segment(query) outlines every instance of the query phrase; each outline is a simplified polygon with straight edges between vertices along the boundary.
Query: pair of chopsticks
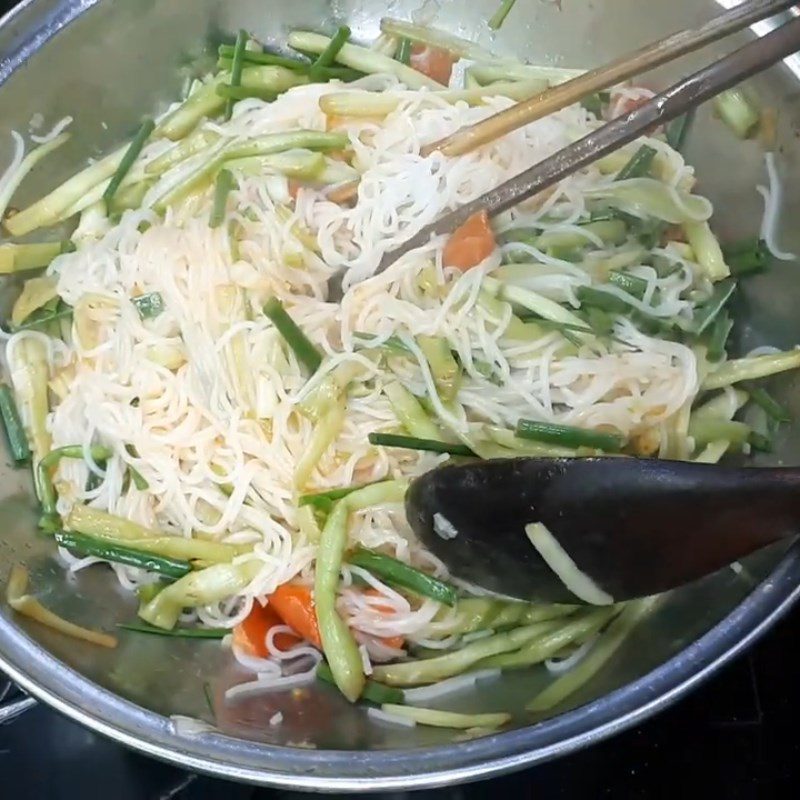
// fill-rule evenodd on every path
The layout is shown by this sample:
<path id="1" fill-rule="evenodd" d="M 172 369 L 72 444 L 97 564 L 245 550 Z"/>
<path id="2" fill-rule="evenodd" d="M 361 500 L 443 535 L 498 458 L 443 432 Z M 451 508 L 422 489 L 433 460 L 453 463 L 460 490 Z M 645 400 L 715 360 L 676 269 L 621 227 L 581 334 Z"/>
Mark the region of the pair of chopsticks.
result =
<path id="1" fill-rule="evenodd" d="M 669 122 L 709 99 L 800 50 L 800 18 L 795 18 L 769 34 L 748 44 L 670 87 L 636 109 L 617 118 L 479 198 L 447 214 L 423 229 L 400 247 L 384 256 L 377 271 L 382 271 L 407 252 L 424 245 L 434 236 L 451 232 L 482 209 L 494 216 L 553 185 L 562 179 L 630 142 L 657 126 Z M 424 148 L 423 155 L 438 151 L 448 156 L 461 155 L 585 98 L 735 33 L 754 23 L 788 9 L 796 0 L 748 0 L 695 29 L 686 29 L 643 47 L 630 54 L 548 90 Z M 341 202 L 357 194 L 357 185 L 348 184 L 340 188 L 336 200 Z"/>

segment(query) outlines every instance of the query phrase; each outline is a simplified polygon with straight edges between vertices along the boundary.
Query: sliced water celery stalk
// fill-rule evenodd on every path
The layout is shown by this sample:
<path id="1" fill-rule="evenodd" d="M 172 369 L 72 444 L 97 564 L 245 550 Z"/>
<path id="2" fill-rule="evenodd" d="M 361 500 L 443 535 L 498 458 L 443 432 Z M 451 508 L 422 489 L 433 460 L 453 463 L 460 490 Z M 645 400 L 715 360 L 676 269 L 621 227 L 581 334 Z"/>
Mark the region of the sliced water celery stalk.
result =
<path id="1" fill-rule="evenodd" d="M 758 238 L 750 238 L 723 246 L 723 253 L 725 260 L 729 267 L 732 275 L 739 277 L 763 271 L 768 265 L 771 257 L 764 241 Z"/>
<path id="2" fill-rule="evenodd" d="M 584 685 L 607 664 L 638 624 L 651 613 L 658 602 L 658 598 L 646 598 L 627 603 L 618 617 L 614 620 L 589 653 L 573 668 L 559 677 L 534 698 L 531 702 L 526 705 L 526 710 L 537 713 L 548 711 L 560 703 Z"/>
<path id="3" fill-rule="evenodd" d="M 229 86 L 234 89 L 241 86 L 242 74 L 244 63 L 244 56 L 249 37 L 245 30 L 239 29 L 233 51 L 230 73 L 230 81 Z M 226 98 L 224 117 L 226 121 L 231 119 L 233 107 L 235 103 L 235 98 Z"/>
<path id="4" fill-rule="evenodd" d="M 789 411 L 777 401 L 764 389 L 760 387 L 754 387 L 749 389 L 749 398 L 765 412 L 769 418 L 778 423 L 788 423 L 792 421 L 792 417 Z"/>
<path id="5" fill-rule="evenodd" d="M 685 222 L 682 226 L 688 242 L 692 249 L 698 262 L 703 268 L 708 278 L 714 283 L 730 276 L 730 270 L 726 264 L 722 250 L 717 239 L 712 232 L 707 222 Z"/>
<path id="6" fill-rule="evenodd" d="M 741 445 L 747 442 L 752 432 L 750 427 L 744 423 L 720 418 L 716 419 L 699 419 L 692 418 L 689 425 L 688 434 L 694 441 L 696 446 L 704 446 L 717 441 L 726 441 L 729 445 Z"/>
<path id="7" fill-rule="evenodd" d="M 505 59 L 501 60 L 493 60 L 479 61 L 469 69 L 481 84 L 490 84 L 496 81 L 521 80 L 540 80 L 546 82 L 550 86 L 559 84 L 576 77 L 585 74 L 585 70 L 526 64 L 510 60 Z"/>
<path id="8" fill-rule="evenodd" d="M 167 630 L 149 625 L 128 623 L 126 624 L 118 624 L 117 628 L 130 632 L 171 637 L 176 638 L 220 640 L 231 634 L 231 630 L 226 628 L 175 628 Z"/>
<path id="9" fill-rule="evenodd" d="M 167 206 L 180 200 L 192 192 L 209 184 L 219 169 L 229 161 L 259 157 L 301 149 L 315 151 L 340 150 L 346 147 L 349 142 L 347 135 L 343 133 L 308 130 L 297 130 L 285 133 L 267 134 L 243 141 L 234 142 L 218 149 L 196 170 L 176 185 L 172 185 L 157 201 L 156 206 L 157 210 L 164 210 Z"/>
<path id="10" fill-rule="evenodd" d="M 458 57 L 473 60 L 491 60 L 496 57 L 493 53 L 473 42 L 439 29 L 406 21 L 386 17 L 381 20 L 380 25 L 383 32 L 394 36 L 445 50 Z"/>
<path id="11" fill-rule="evenodd" d="M 435 440 L 440 439 L 440 432 L 438 426 L 430 419 L 417 398 L 398 381 L 393 381 L 384 386 L 383 391 L 390 403 L 394 412 L 400 423 L 412 436 L 420 439 Z"/>
<path id="12" fill-rule="evenodd" d="M 294 476 L 294 484 L 297 489 L 303 489 L 309 481 L 312 473 L 327 450 L 340 434 L 346 417 L 346 399 L 344 393 L 330 407 L 316 424 L 310 441 L 306 450 L 296 466 Z"/>
<path id="13" fill-rule="evenodd" d="M 244 49 L 243 59 L 246 64 L 255 64 L 279 66 L 302 72 L 308 72 L 312 63 L 308 61 L 275 54 L 261 50 Z M 234 45 L 221 44 L 218 49 L 218 54 L 221 59 L 232 62 L 235 48 Z"/>
<path id="14" fill-rule="evenodd" d="M 183 162 L 192 156 L 209 149 L 219 141 L 220 135 L 214 131 L 206 130 L 195 130 L 159 156 L 147 163 L 144 168 L 145 175 L 159 175 L 178 164 Z"/>
<path id="15" fill-rule="evenodd" d="M 362 567 L 378 577 L 389 581 L 393 584 L 412 591 L 422 596 L 429 597 L 441 603 L 451 606 L 455 605 L 457 598 L 456 589 L 451 585 L 385 554 L 378 553 L 364 548 L 358 548 L 347 556 L 348 562 L 356 566 Z"/>
<path id="16" fill-rule="evenodd" d="M 714 97 L 713 102 L 715 109 L 726 125 L 740 138 L 744 139 L 749 137 L 754 131 L 760 122 L 760 114 L 740 88 L 734 88 L 723 92 Z"/>
<path id="17" fill-rule="evenodd" d="M 697 335 L 702 334 L 715 320 L 729 300 L 733 293 L 736 287 L 736 282 L 731 279 L 726 279 L 717 283 L 714 287 L 711 297 L 696 309 L 693 324 L 693 332 Z"/>
<path id="18" fill-rule="evenodd" d="M 107 634 L 77 625 L 66 620 L 46 608 L 34 597 L 26 593 L 28 586 L 28 573 L 26 567 L 16 563 L 12 568 L 8 579 L 6 597 L 8 604 L 13 610 L 65 635 L 101 646 L 114 649 L 117 645 L 117 639 Z"/>
<path id="19" fill-rule="evenodd" d="M 469 714 L 388 703 L 384 703 L 380 708 L 388 714 L 413 720 L 417 723 L 430 726 L 458 729 L 483 728 L 491 730 L 502 726 L 511 720 L 511 715 L 505 712 L 491 713 Z"/>
<path id="20" fill-rule="evenodd" d="M 478 667 L 485 668 L 516 669 L 540 663 L 557 654 L 573 644 L 582 642 L 599 632 L 619 611 L 618 607 L 613 606 L 581 613 L 564 622 L 550 621 L 550 628 L 534 639 L 530 640 L 518 650 L 495 655 L 479 662 Z"/>
<path id="21" fill-rule="evenodd" d="M 505 300 L 523 308 L 545 319 L 577 326 L 585 327 L 584 321 L 580 317 L 551 300 L 529 290 L 514 286 L 505 285 L 490 276 L 483 278 L 483 289 L 488 292 L 496 299 Z"/>
<path id="22" fill-rule="evenodd" d="M 106 541 L 136 548 L 136 549 L 170 558 L 184 559 L 189 561 L 198 560 L 209 562 L 229 562 L 236 556 L 249 551 L 249 546 L 228 544 L 195 538 L 186 538 L 179 536 L 166 536 L 160 531 L 146 528 L 130 520 L 112 515 L 99 509 L 76 504 L 65 520 L 65 529 Z"/>
<path id="23" fill-rule="evenodd" d="M 79 445 L 61 447 L 51 451 L 37 462 L 35 469 L 36 483 L 40 490 L 39 498 L 41 503 L 44 516 L 56 516 L 56 493 L 51 478 L 52 471 L 56 469 L 63 458 L 84 460 L 85 456 L 83 447 Z M 113 450 L 103 446 L 91 446 L 89 450 L 89 455 L 95 463 L 102 463 L 113 455 Z"/>
<path id="24" fill-rule="evenodd" d="M 18 408 L 26 430 L 34 464 L 47 455 L 51 448 L 51 438 L 47 423 L 47 417 L 49 412 L 48 393 L 49 365 L 45 343 L 38 338 L 26 338 L 19 342 L 15 362 L 11 367 L 11 376 Z M 41 490 L 37 483 L 37 496 L 41 497 Z"/>
<path id="25" fill-rule="evenodd" d="M 540 442 L 522 438 L 516 435 L 514 431 L 494 426 L 487 426 L 483 429 L 487 436 L 493 441 L 502 446 L 507 448 L 516 455 L 521 456 L 548 457 L 574 457 L 578 455 L 578 449 L 573 447 L 567 447 L 550 443 Z"/>
<path id="26" fill-rule="evenodd" d="M 545 336 L 547 332 L 535 322 L 524 321 L 512 313 L 501 338 L 505 340 L 528 342 L 533 342 Z M 507 319 L 508 310 L 511 304 L 498 299 L 486 291 L 480 291 L 478 302 L 482 309 L 495 320 L 499 321 Z"/>
<path id="27" fill-rule="evenodd" d="M 227 169 L 221 169 L 216 178 L 214 192 L 212 211 L 209 220 L 209 227 L 214 228 L 218 227 L 224 222 L 228 197 L 234 185 L 234 181 L 232 173 Z"/>
<path id="28" fill-rule="evenodd" d="M 744 381 L 755 380 L 782 372 L 800 368 L 800 349 L 773 354 L 739 359 L 725 362 L 708 374 L 702 383 L 702 389 L 707 390 L 718 389 Z"/>
<path id="29" fill-rule="evenodd" d="M 449 344 L 446 339 L 440 337 L 420 335 L 416 340 L 429 365 L 438 392 L 443 402 L 448 403 L 456 398 L 461 378 L 461 371 L 451 351 Z"/>
<path id="30" fill-rule="evenodd" d="M 498 30 L 503 24 L 506 18 L 516 3 L 516 0 L 502 0 L 500 5 L 488 22 L 488 27 L 492 30 Z"/>
<path id="31" fill-rule="evenodd" d="M 433 658 L 376 666 L 373 671 L 373 679 L 392 686 L 410 686 L 433 683 L 466 671 L 475 664 L 495 655 L 518 650 L 524 645 L 540 636 L 552 627 L 550 620 L 517 628 L 470 642 L 455 651 Z"/>
<path id="32" fill-rule="evenodd" d="M 636 178 L 647 177 L 650 173 L 655 157 L 657 153 L 655 149 L 647 145 L 641 145 L 625 166 L 620 170 L 615 179 L 616 181 L 620 181 Z"/>
<path id="33" fill-rule="evenodd" d="M 231 74 L 226 71 L 216 76 L 197 90 L 156 128 L 156 135 L 174 140 L 178 140 L 189 134 L 201 119 L 218 113 L 225 106 L 225 99 L 217 91 L 217 86 L 230 84 Z M 279 94 L 295 86 L 308 83 L 308 77 L 298 71 L 275 65 L 244 66 L 241 77 L 241 86 L 253 90 L 260 90 Z"/>
<path id="34" fill-rule="evenodd" d="M 351 44 L 344 44 L 336 56 L 337 62 L 351 68 L 368 74 L 379 73 L 393 74 L 411 89 L 427 88 L 436 89 L 443 88 L 440 84 L 408 66 L 367 48 Z M 316 54 L 322 54 L 331 42 L 330 38 L 319 34 L 301 31 L 293 31 L 288 38 L 288 45 L 298 51 Z"/>
<path id="35" fill-rule="evenodd" d="M 38 268 L 47 267 L 54 258 L 64 252 L 62 241 L 41 243 L 25 243 L 21 244 L 11 243 L 0 244 L 0 274 L 9 274 Z"/>
<path id="36" fill-rule="evenodd" d="M 519 437 L 570 448 L 588 448 L 602 450 L 606 452 L 620 452 L 625 442 L 624 438 L 617 434 L 579 428 L 562 424 L 520 419 L 515 433 Z"/>
<path id="37" fill-rule="evenodd" d="M 175 559 L 156 556 L 134 548 L 116 545 L 79 534 L 63 532 L 56 532 L 54 538 L 59 545 L 84 556 L 91 556 L 160 574 L 177 580 L 190 572 L 192 568 L 190 562 Z"/>
<path id="38" fill-rule="evenodd" d="M 350 702 L 355 702 L 364 690 L 365 678 L 359 649 L 351 631 L 336 609 L 337 592 L 342 561 L 347 542 L 347 527 L 349 510 L 346 498 L 335 505 L 323 528 L 317 553 L 314 593 L 316 613 L 324 653 L 337 687 Z"/>
<path id="39" fill-rule="evenodd" d="M 17 169 L 5 179 L 0 194 L 0 219 L 2 219 L 15 192 L 25 177 L 41 160 L 67 142 L 71 135 L 65 132 L 60 134 L 51 140 L 35 148 L 25 156 Z"/>
<path id="40" fill-rule="evenodd" d="M 126 150 L 115 172 L 103 193 L 103 200 L 109 209 L 116 193 L 127 174 L 131 169 L 145 143 L 152 133 L 155 127 L 154 119 L 148 118 L 142 124 Z"/>
<path id="41" fill-rule="evenodd" d="M 435 637 L 443 638 L 455 635 L 462 635 L 484 630 L 500 631 L 504 628 L 522 626 L 559 619 L 570 615 L 578 610 L 578 606 L 548 604 L 535 604 L 481 597 L 461 597 L 457 603 L 454 616 L 450 610 L 443 610 L 434 618 L 437 624 Z"/>
<path id="42" fill-rule="evenodd" d="M 403 694 L 402 690 L 386 686 L 371 680 L 366 680 L 361 694 L 360 699 L 377 705 L 385 703 L 390 703 L 399 704 L 403 702 Z M 317 668 L 316 674 L 317 678 L 329 684 L 336 685 L 335 679 L 327 663 L 322 660 Z"/>
<path id="43" fill-rule="evenodd" d="M 154 627 L 170 630 L 174 628 L 184 608 L 192 608 L 211 604 L 228 598 L 241 592 L 257 575 L 264 565 L 260 560 L 252 560 L 237 564 L 217 564 L 202 570 L 191 572 L 165 588 L 139 609 L 139 616 Z"/>
<path id="44" fill-rule="evenodd" d="M 440 441 L 396 434 L 373 432 L 368 435 L 368 439 L 371 444 L 378 446 L 402 448 L 467 457 L 477 457 L 476 453 L 464 444 L 456 444 Z"/>
<path id="45" fill-rule="evenodd" d="M 298 359 L 312 375 L 322 363 L 322 356 L 316 347 L 305 335 L 291 318 L 284 308 L 282 303 L 277 297 L 273 297 L 265 305 L 263 310 L 265 315 L 269 318 L 294 352 Z"/>
<path id="46" fill-rule="evenodd" d="M 127 146 L 124 146 L 86 168 L 62 184 L 43 198 L 4 221 L 5 227 L 14 236 L 22 236 L 42 227 L 52 225 L 66 211 L 97 185 L 110 178 L 115 173 L 127 150 Z"/>
<path id="47" fill-rule="evenodd" d="M 675 151 L 682 152 L 684 148 L 696 114 L 696 109 L 693 109 L 675 120 L 668 125 L 666 134 L 667 142 Z"/>
<path id="48" fill-rule="evenodd" d="M 350 28 L 346 26 L 340 26 L 324 50 L 318 55 L 317 59 L 313 62 L 309 71 L 309 76 L 312 82 L 317 82 L 324 79 L 324 70 L 334 64 L 341 49 L 349 40 L 351 33 Z"/>
<path id="49" fill-rule="evenodd" d="M 731 420 L 735 415 L 749 400 L 749 396 L 747 392 L 737 389 L 731 395 L 726 392 L 721 393 L 691 411 L 691 416 L 696 421 Z"/>
<path id="50" fill-rule="evenodd" d="M 17 466 L 27 463 L 30 459 L 31 453 L 27 438 L 16 404 L 13 393 L 9 387 L 4 384 L 0 384 L 0 415 L 6 435 L 12 460 Z"/>
<path id="51" fill-rule="evenodd" d="M 405 65 L 409 65 L 411 52 L 412 42 L 408 37 L 402 37 L 399 42 L 396 52 L 394 56 L 396 60 Z"/>

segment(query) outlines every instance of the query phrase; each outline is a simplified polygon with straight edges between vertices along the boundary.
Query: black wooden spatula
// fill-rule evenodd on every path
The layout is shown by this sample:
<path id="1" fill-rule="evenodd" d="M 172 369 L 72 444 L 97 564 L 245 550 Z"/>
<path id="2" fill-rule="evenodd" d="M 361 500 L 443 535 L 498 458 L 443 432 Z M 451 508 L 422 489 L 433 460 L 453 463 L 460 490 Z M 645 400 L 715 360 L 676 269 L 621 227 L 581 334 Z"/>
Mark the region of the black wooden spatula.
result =
<path id="1" fill-rule="evenodd" d="M 616 601 L 659 593 L 705 576 L 762 547 L 800 531 L 800 469 L 734 468 L 674 461 L 619 458 L 542 459 L 522 458 L 440 467 L 415 480 L 407 493 L 406 511 L 409 522 L 424 544 L 448 565 L 454 575 L 494 591 L 518 598 L 575 603 L 589 598 L 576 598 L 532 543 L 528 533 L 545 527 L 589 583 Z"/>

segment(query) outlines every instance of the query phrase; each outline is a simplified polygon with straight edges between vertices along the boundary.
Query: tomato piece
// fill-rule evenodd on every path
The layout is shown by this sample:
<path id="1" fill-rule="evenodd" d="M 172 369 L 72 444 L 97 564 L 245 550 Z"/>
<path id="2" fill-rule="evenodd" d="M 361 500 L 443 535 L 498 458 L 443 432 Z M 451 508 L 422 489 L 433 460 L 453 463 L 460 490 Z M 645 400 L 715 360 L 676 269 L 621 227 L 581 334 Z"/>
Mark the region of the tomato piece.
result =
<path id="1" fill-rule="evenodd" d="M 269 604 L 282 621 L 290 627 L 303 638 L 319 648 L 322 646 L 311 588 L 300 584 L 287 583 L 280 586 L 269 596 Z"/>
<path id="2" fill-rule="evenodd" d="M 414 69 L 424 74 L 433 80 L 445 86 L 449 85 L 453 65 L 456 60 L 450 52 L 444 49 L 422 44 L 413 44 L 411 51 L 409 65 Z"/>
<path id="3" fill-rule="evenodd" d="M 406 642 L 403 635 L 388 637 L 379 637 L 379 641 L 388 647 L 399 649 L 403 647 Z M 374 604 L 370 607 L 382 613 L 389 614 L 394 611 L 389 605 Z M 366 588 L 363 593 L 368 596 L 380 598 L 382 595 L 377 589 L 371 588 Z"/>
<path id="4" fill-rule="evenodd" d="M 487 212 L 483 210 L 473 215 L 461 226 L 452 233 L 443 251 L 443 261 L 445 266 L 452 267 L 465 271 L 485 260 L 495 250 L 496 244 L 494 234 L 491 228 Z"/>
<path id="5" fill-rule="evenodd" d="M 285 623 L 270 606 L 261 606 L 258 602 L 254 602 L 252 609 L 246 618 L 233 629 L 233 645 L 242 653 L 264 659 L 270 655 L 266 647 L 266 637 L 270 629 Z M 273 640 L 276 647 L 281 650 L 285 650 L 300 642 L 299 638 L 285 633 L 275 635 Z"/>

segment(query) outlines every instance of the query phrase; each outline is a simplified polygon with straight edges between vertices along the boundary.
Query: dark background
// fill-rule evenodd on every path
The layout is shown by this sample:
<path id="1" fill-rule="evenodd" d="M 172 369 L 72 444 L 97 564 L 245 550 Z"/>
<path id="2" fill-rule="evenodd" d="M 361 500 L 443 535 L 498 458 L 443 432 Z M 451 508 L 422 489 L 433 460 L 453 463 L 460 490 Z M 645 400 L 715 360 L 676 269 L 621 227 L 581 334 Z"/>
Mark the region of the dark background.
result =
<path id="1" fill-rule="evenodd" d="M 795 611 L 756 647 L 679 704 L 646 723 L 579 754 L 514 775 L 467 786 L 416 794 L 418 798 L 481 800 L 493 797 L 594 799 L 661 798 L 680 799 L 680 793 L 701 793 L 710 799 L 799 797 L 800 737 L 796 716 L 800 710 L 800 612 Z M 299 798 L 301 793 L 251 788 L 193 775 L 134 754 L 39 706 L 0 728 L 0 797 L 16 800 L 61 800 L 77 798 L 113 798 L 117 800 L 254 800 Z M 0 0 L 0 14 L 14 4 Z M 0 674 L 0 700 L 6 684 Z M 406 797 L 406 793 L 393 793 L 384 797 Z"/>

